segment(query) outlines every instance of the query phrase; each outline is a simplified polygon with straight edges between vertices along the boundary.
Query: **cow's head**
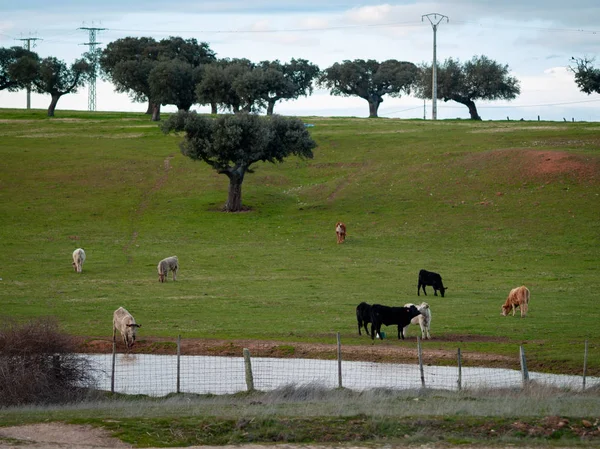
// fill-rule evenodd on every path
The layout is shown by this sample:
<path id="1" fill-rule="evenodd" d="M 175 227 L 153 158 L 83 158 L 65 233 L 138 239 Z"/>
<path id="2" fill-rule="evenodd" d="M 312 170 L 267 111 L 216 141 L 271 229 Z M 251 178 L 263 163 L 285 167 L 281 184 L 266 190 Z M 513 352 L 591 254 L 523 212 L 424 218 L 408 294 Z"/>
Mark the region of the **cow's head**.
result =
<path id="1" fill-rule="evenodd" d="M 445 293 L 445 291 L 449 288 L 447 287 L 443 287 L 443 286 L 439 288 L 440 293 L 442 298 L 444 297 Z"/>
<path id="2" fill-rule="evenodd" d="M 164 273 L 160 273 L 158 274 L 159 280 L 159 282 L 163 283 L 164 281 L 165 283 L 166 274 Z"/>
<path id="3" fill-rule="evenodd" d="M 421 313 L 417 307 L 413 304 L 408 307 L 404 307 L 407 312 L 410 318 L 411 319 L 419 315 L 421 315 Z"/>
<path id="4" fill-rule="evenodd" d="M 136 338 L 136 329 L 142 326 L 139 324 L 134 324 L 136 323 L 133 324 L 128 324 L 126 325 L 125 338 L 126 345 L 128 349 L 130 349 L 134 346 Z"/>
<path id="5" fill-rule="evenodd" d="M 77 264 L 74 262 L 72 262 L 72 265 L 75 271 L 77 272 Z"/>
<path id="6" fill-rule="evenodd" d="M 501 309 L 501 313 L 503 316 L 507 316 L 509 314 L 511 307 L 509 305 L 505 304 L 504 304 Z"/>

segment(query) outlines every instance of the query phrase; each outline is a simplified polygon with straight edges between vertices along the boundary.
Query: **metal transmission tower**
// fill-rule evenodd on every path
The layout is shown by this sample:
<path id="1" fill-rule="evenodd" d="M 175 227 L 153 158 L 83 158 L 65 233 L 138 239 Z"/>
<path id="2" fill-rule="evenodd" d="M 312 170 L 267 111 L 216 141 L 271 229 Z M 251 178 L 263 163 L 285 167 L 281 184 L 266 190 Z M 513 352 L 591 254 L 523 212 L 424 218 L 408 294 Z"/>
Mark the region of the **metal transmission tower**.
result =
<path id="1" fill-rule="evenodd" d="M 92 65 L 92 69 L 89 80 L 88 111 L 96 111 L 96 76 L 97 64 L 96 45 L 100 44 L 100 42 L 96 42 L 96 32 L 99 31 L 106 30 L 106 28 L 90 27 L 81 27 L 77 29 L 84 30 L 89 30 L 89 42 L 80 45 L 89 45 L 89 50 L 90 60 Z"/>
<path id="2" fill-rule="evenodd" d="M 440 22 L 445 18 L 448 23 L 449 19 L 447 16 L 436 13 L 431 13 L 422 16 L 422 22 L 426 16 L 432 26 L 433 30 L 433 48 L 432 81 L 432 120 L 437 120 L 437 70 L 436 47 L 436 39 L 437 27 Z"/>
<path id="3" fill-rule="evenodd" d="M 30 38 L 25 38 L 17 39 L 24 42 L 24 47 L 29 51 L 31 51 L 31 47 L 32 47 L 31 43 L 33 40 L 33 47 L 35 47 L 36 46 L 35 41 L 39 40 L 43 40 L 42 39 L 29 37 Z M 32 86 L 28 85 L 27 90 L 27 97 L 26 106 L 28 110 L 31 109 L 31 87 Z"/>

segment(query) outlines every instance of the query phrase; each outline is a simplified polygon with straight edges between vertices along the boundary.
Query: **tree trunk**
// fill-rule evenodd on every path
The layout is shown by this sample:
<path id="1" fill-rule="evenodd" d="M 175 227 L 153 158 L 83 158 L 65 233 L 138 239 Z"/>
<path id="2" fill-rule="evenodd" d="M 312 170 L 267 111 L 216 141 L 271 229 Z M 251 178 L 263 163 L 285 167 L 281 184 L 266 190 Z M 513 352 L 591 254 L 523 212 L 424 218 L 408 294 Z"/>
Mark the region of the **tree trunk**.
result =
<path id="1" fill-rule="evenodd" d="M 451 97 L 452 100 L 464 105 L 468 107 L 469 112 L 471 120 L 481 120 L 481 118 L 478 114 L 476 106 L 474 102 L 474 101 L 469 98 L 463 97 Z"/>
<path id="2" fill-rule="evenodd" d="M 268 116 L 272 116 L 274 111 L 274 108 L 276 100 L 269 100 L 267 108 L 267 114 Z"/>
<path id="3" fill-rule="evenodd" d="M 471 120 L 482 120 L 480 116 L 478 114 L 477 109 L 475 104 L 472 100 L 468 100 L 466 104 L 469 110 Z"/>
<path id="4" fill-rule="evenodd" d="M 147 112 L 146 110 L 145 114 L 150 115 L 154 114 L 153 113 L 153 104 L 151 100 L 148 101 Z"/>
<path id="5" fill-rule="evenodd" d="M 51 102 L 48 108 L 48 109 L 47 113 L 48 117 L 54 117 L 55 109 L 59 100 L 61 96 L 60 94 L 51 94 Z"/>
<path id="6" fill-rule="evenodd" d="M 152 116 L 152 121 L 160 121 L 160 104 L 153 103 Z"/>
<path id="7" fill-rule="evenodd" d="M 228 199 L 223 210 L 227 212 L 238 212 L 242 210 L 242 184 L 244 176 L 237 171 L 227 172 L 230 182 L 229 186 Z"/>
<path id="8" fill-rule="evenodd" d="M 216 102 L 211 102 L 211 114 L 216 115 L 218 113 L 217 104 Z"/>
<path id="9" fill-rule="evenodd" d="M 378 109 L 380 105 L 383 101 L 380 96 L 374 95 L 373 95 L 368 99 L 369 107 L 369 118 L 378 118 Z"/>

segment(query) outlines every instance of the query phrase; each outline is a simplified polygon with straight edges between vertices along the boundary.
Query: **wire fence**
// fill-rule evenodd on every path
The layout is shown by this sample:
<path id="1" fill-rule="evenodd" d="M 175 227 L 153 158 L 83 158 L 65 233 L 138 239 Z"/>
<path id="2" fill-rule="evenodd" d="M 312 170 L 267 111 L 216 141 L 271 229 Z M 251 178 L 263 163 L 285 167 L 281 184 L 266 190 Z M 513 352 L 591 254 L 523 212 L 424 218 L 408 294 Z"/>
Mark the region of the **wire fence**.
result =
<path id="1" fill-rule="evenodd" d="M 173 393 L 228 394 L 251 390 L 267 391 L 291 385 L 299 386 L 314 385 L 332 389 L 342 387 L 358 391 L 376 388 L 401 389 L 418 389 L 425 388 L 447 390 L 517 388 L 535 384 L 581 391 L 590 388 L 600 388 L 600 366 L 588 366 L 587 361 L 590 351 L 600 351 L 597 347 L 586 344 L 581 350 L 582 367 L 580 375 L 531 372 L 527 369 L 527 357 L 523 346 L 515 348 L 515 356 L 491 360 L 496 367 L 477 367 L 474 354 L 457 349 L 455 360 L 446 359 L 440 367 L 439 351 L 422 350 L 420 338 L 404 363 L 393 363 L 382 361 L 360 361 L 344 360 L 344 350 L 338 338 L 338 344 L 326 345 L 319 355 L 319 359 L 286 354 L 286 357 L 273 357 L 272 345 L 254 346 L 252 351 L 245 349 L 237 356 L 201 356 L 181 354 L 180 339 L 174 355 L 132 354 L 86 354 L 96 371 L 96 388 L 118 393 L 163 396 Z"/>

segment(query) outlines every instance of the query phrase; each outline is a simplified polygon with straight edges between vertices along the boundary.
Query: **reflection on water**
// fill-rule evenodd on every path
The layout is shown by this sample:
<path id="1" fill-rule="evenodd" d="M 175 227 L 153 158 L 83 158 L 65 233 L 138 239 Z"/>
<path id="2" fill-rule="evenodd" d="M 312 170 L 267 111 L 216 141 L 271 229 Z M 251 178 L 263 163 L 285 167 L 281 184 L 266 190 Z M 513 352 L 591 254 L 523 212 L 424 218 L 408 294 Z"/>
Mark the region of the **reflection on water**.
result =
<path id="1" fill-rule="evenodd" d="M 424 384 L 427 388 L 458 390 L 458 367 L 424 366 L 422 379 L 418 365 L 343 361 L 342 366 L 342 386 L 356 391 L 377 388 L 406 389 L 418 389 Z M 116 356 L 115 377 L 115 391 L 128 394 L 144 394 L 154 396 L 163 396 L 177 391 L 177 357 L 168 355 L 120 354 Z M 180 392 L 204 394 L 229 394 L 247 390 L 243 357 L 180 356 Z M 338 387 L 338 361 L 332 360 L 256 358 L 251 361 L 255 389 L 263 391 L 271 390 L 287 385 L 316 384 L 332 389 Z M 513 388 L 522 385 L 521 371 L 507 369 L 462 367 L 461 388 Z M 112 354 L 94 354 L 86 356 L 97 371 L 98 389 L 111 390 Z M 581 389 L 583 381 L 581 376 L 543 374 L 530 372 L 530 380 L 553 386 Z M 600 385 L 600 378 L 587 377 L 586 387 Z"/>

